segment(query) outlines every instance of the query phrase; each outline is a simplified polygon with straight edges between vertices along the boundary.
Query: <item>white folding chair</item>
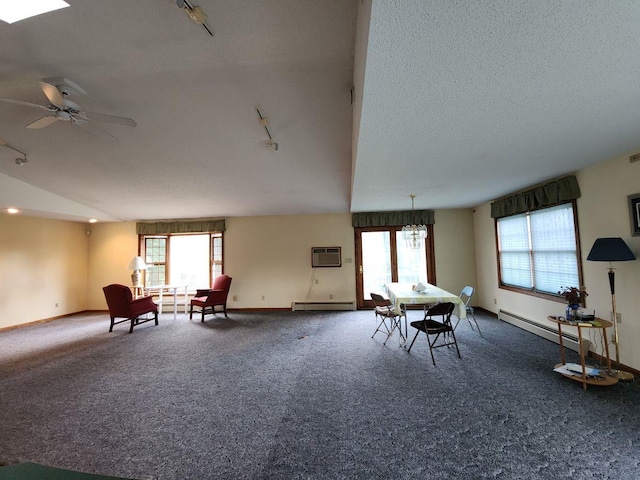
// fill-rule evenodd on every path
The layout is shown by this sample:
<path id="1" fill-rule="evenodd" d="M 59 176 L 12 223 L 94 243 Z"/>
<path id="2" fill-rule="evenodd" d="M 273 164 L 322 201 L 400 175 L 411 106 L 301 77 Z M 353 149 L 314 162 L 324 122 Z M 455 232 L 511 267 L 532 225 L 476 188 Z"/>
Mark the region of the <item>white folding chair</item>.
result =
<path id="1" fill-rule="evenodd" d="M 466 313 L 467 320 L 471 327 L 473 331 L 474 328 L 473 323 L 475 323 L 477 329 L 479 334 L 483 336 L 480 329 L 476 318 L 474 314 L 474 308 L 471 306 L 469 304 L 474 293 L 474 287 L 470 286 L 465 286 L 462 290 L 459 296 L 463 302 Z M 453 329 L 457 328 L 460 318 L 457 318 Z"/>

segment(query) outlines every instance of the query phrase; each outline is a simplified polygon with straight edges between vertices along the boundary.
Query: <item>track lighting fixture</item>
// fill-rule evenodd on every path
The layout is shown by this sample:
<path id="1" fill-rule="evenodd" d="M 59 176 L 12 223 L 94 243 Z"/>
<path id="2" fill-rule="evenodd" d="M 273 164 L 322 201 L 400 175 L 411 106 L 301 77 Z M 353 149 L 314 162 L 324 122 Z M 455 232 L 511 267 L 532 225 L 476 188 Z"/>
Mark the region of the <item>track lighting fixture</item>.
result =
<path id="1" fill-rule="evenodd" d="M 267 135 L 269 139 L 267 143 L 267 146 L 275 151 L 278 151 L 279 147 L 278 143 L 275 142 L 268 128 L 268 123 L 266 118 L 262 116 L 261 112 L 257 107 L 256 110 L 257 114 L 258 112 L 259 121 L 260 125 L 264 128 Z"/>
<path id="2" fill-rule="evenodd" d="M 0 140 L 0 146 L 4 146 L 15 151 L 19 153 L 24 157 L 20 158 L 16 158 L 15 161 L 16 164 L 21 166 L 27 163 L 28 163 L 27 157 L 26 153 L 23 152 L 19 150 L 5 141 L 1 139 Z"/>
<path id="3" fill-rule="evenodd" d="M 194 6 L 190 1 L 186 0 L 176 0 L 176 4 L 179 8 L 183 8 L 191 20 L 200 25 L 205 29 L 210 36 L 215 36 L 213 30 L 206 23 L 208 16 L 200 6 Z"/>

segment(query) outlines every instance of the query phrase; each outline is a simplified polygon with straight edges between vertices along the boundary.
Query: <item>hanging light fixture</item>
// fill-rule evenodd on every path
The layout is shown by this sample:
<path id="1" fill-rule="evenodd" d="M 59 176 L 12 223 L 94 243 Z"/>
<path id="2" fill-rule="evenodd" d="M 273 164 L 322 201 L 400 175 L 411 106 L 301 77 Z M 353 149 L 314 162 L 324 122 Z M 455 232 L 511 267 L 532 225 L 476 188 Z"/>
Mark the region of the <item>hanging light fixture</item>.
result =
<path id="1" fill-rule="evenodd" d="M 409 248 L 416 249 L 420 249 L 427 235 L 427 229 L 425 225 L 408 224 L 410 225 L 405 225 L 402 229 L 402 236 L 406 243 Z M 408 196 L 410 196 L 412 204 L 412 215 L 414 211 L 414 203 L 415 193 Z"/>

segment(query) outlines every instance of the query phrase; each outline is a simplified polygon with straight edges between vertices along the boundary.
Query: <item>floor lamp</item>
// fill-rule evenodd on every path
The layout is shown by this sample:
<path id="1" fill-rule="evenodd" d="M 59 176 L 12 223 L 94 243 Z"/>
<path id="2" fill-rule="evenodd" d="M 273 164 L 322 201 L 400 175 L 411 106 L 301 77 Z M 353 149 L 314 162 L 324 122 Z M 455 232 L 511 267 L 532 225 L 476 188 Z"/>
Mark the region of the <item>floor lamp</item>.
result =
<path id="1" fill-rule="evenodd" d="M 615 341 L 616 361 L 617 365 L 620 366 L 619 340 L 615 293 L 615 273 L 611 263 L 621 261 L 629 261 L 637 259 L 622 238 L 615 237 L 613 238 L 599 238 L 595 241 L 587 258 L 590 261 L 604 261 L 609 262 L 609 270 L 608 274 L 611 294 Z M 611 374 L 615 377 L 622 380 L 633 380 L 634 376 L 632 373 L 615 369 Z"/>

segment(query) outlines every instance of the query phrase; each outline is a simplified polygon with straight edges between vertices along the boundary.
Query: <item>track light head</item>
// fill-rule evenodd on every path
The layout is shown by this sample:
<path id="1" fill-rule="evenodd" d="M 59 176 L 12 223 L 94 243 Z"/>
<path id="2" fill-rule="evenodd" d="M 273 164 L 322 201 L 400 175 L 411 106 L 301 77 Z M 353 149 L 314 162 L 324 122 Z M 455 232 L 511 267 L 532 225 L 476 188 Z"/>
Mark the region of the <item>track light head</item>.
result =
<path id="1" fill-rule="evenodd" d="M 21 157 L 16 158 L 15 161 L 16 165 L 22 166 L 27 163 L 28 163 L 26 156 L 23 158 L 19 158 Z"/>

